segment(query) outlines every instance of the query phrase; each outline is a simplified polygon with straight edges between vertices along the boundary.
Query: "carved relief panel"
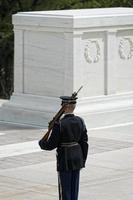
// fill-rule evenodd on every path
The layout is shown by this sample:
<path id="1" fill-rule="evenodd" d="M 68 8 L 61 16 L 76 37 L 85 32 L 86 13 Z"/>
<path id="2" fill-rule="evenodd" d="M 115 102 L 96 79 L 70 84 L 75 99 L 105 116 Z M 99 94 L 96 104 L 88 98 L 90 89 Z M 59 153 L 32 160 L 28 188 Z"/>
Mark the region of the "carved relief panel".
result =
<path id="1" fill-rule="evenodd" d="M 124 37 L 120 39 L 119 46 L 119 52 L 120 58 L 125 60 L 126 59 L 132 59 L 133 57 L 133 38 L 129 37 Z"/>
<path id="2" fill-rule="evenodd" d="M 104 95 L 104 52 L 105 44 L 104 46 L 105 37 L 103 32 L 95 32 L 91 33 L 85 33 L 82 38 L 82 52 L 84 72 L 84 85 L 88 86 L 86 87 L 88 91 L 87 90 L 86 96 L 95 96 Z"/>
<path id="3" fill-rule="evenodd" d="M 100 46 L 98 42 L 98 40 L 88 40 L 86 43 L 84 51 L 84 56 L 87 62 L 90 63 L 97 63 L 99 61 L 100 57 Z"/>
<path id="4" fill-rule="evenodd" d="M 133 90 L 133 31 L 131 30 L 120 30 L 122 31 L 118 31 L 117 36 L 117 40 L 118 56 L 117 60 L 116 77 L 117 82 L 116 87 L 117 93 L 121 93 L 132 92 Z"/>

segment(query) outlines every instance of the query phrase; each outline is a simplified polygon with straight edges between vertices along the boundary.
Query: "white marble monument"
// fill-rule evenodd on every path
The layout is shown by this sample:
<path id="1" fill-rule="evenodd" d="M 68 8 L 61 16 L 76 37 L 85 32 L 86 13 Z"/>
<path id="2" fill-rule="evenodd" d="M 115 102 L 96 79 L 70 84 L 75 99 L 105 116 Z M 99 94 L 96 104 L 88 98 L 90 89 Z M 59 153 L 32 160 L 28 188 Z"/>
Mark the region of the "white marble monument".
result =
<path id="1" fill-rule="evenodd" d="M 10 100 L 3 105 L 0 110 L 0 120 L 10 121 L 11 122 L 35 125 L 47 126 L 48 122 L 58 110 L 60 106 L 60 101 L 59 96 L 64 95 L 70 95 L 83 84 L 83 88 L 79 95 L 78 104 L 76 112 L 85 118 L 89 128 L 93 128 L 133 122 L 133 8 L 108 8 L 104 9 L 89 9 L 71 10 L 49 11 L 27 12 L 21 12 L 13 15 L 13 19 L 15 38 L 14 76 L 14 92 Z"/>

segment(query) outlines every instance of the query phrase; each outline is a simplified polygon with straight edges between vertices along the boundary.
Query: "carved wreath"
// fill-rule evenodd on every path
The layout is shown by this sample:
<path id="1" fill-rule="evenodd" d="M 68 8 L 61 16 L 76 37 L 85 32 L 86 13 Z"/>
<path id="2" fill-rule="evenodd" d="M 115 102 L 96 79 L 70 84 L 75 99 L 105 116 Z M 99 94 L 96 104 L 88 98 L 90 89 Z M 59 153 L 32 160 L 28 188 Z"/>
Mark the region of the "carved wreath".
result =
<path id="1" fill-rule="evenodd" d="M 129 38 L 124 38 L 122 39 L 121 40 L 119 46 L 119 54 L 121 59 L 131 59 L 133 56 L 133 39 Z"/>
<path id="2" fill-rule="evenodd" d="M 100 57 L 100 47 L 98 43 L 98 41 L 94 40 L 88 40 L 86 46 L 85 47 L 84 54 L 85 58 L 88 63 L 95 63 L 99 61 Z"/>

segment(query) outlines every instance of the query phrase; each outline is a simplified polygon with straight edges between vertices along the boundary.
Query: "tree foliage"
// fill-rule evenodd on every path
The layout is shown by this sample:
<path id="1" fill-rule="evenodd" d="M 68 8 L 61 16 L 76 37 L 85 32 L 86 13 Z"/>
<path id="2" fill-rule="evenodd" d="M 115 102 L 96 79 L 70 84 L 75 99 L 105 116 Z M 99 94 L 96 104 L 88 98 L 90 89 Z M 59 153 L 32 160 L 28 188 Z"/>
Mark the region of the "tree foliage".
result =
<path id="1" fill-rule="evenodd" d="M 13 14 L 20 11 L 24 11 L 45 10 L 56 10 L 71 9 L 86 8 L 117 7 L 133 7 L 133 0 L 0 0 L 0 98 L 9 98 L 13 91 L 13 49 L 14 51 L 13 45 L 14 41 L 13 32 L 12 21 L 11 23 L 12 18 L 12 14 Z"/>

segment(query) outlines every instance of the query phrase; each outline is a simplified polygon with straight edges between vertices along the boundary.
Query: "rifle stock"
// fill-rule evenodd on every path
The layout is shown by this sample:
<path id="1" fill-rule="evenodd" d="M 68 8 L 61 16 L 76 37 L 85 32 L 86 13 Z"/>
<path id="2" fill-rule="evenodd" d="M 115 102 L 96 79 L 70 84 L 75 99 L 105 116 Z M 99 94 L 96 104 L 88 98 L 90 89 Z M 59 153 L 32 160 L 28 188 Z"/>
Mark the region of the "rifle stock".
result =
<path id="1" fill-rule="evenodd" d="M 60 117 L 63 115 L 65 108 L 67 104 L 64 104 L 60 109 L 58 112 L 49 123 L 48 127 L 48 131 L 47 131 L 42 139 L 47 140 L 49 137 L 51 131 L 56 121 L 59 121 Z"/>

